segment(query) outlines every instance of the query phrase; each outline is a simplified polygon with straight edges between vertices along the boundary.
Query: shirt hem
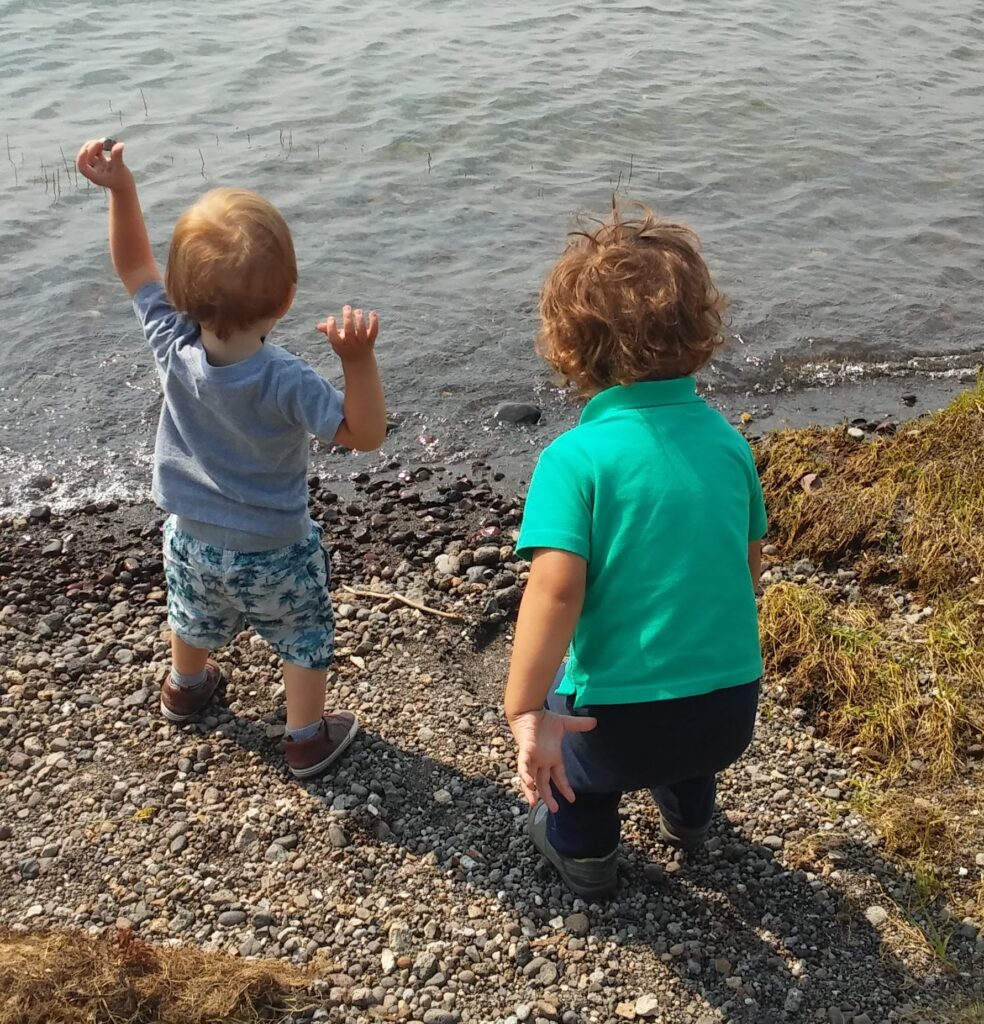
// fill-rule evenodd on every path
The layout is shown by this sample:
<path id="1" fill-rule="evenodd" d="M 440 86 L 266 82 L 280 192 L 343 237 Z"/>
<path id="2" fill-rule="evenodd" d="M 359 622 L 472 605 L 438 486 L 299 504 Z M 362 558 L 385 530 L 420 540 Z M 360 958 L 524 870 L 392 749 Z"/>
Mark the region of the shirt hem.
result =
<path id="1" fill-rule="evenodd" d="M 575 695 L 574 707 L 579 709 L 585 706 L 646 703 L 705 695 L 719 690 L 746 685 L 761 678 L 764 672 L 760 664 L 757 669 L 737 670 L 725 677 L 718 677 L 669 686 L 653 686 L 649 685 L 609 687 L 601 685 L 579 687 L 567 676 L 556 691 L 561 695 Z"/>

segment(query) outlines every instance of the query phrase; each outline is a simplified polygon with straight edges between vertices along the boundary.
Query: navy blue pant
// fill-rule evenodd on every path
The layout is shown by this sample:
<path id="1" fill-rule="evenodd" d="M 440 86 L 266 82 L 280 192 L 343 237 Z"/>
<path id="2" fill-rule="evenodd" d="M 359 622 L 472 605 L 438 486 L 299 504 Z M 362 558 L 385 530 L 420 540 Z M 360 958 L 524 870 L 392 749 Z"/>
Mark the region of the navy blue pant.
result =
<path id="1" fill-rule="evenodd" d="M 715 806 L 716 774 L 737 760 L 751 741 L 757 709 L 759 685 L 757 681 L 693 697 L 634 704 L 573 707 L 574 697 L 557 695 L 556 682 L 547 699 L 547 707 L 556 714 L 595 717 L 598 724 L 593 731 L 567 735 L 564 744 L 565 769 L 576 799 L 572 804 L 555 791 L 560 810 L 549 818 L 548 837 L 555 849 L 565 857 L 605 857 L 617 847 L 620 835 L 619 802 L 623 792 L 649 789 L 668 827 L 699 829 L 709 824 Z"/>

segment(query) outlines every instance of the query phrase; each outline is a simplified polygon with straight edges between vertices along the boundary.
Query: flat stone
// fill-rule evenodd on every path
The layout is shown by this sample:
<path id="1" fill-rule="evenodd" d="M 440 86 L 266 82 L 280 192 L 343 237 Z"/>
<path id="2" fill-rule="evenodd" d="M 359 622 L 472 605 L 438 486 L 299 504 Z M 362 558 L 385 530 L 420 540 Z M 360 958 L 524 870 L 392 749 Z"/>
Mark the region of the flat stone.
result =
<path id="1" fill-rule="evenodd" d="M 437 957 L 432 953 L 424 951 L 418 954 L 413 963 L 413 971 L 422 983 L 429 981 L 439 970 L 439 963 Z"/>
<path id="2" fill-rule="evenodd" d="M 423 1018 L 423 1024 L 458 1024 L 459 1019 L 457 1015 L 449 1011 L 438 1008 L 432 1008 L 425 1012 Z"/>
<path id="3" fill-rule="evenodd" d="M 830 1024 L 846 1024 L 844 1016 L 840 1009 L 836 1007 L 829 1007 L 827 1013 Z"/>
<path id="4" fill-rule="evenodd" d="M 440 789 L 434 793 L 434 799 L 438 804 L 445 805 L 452 803 L 453 799 L 451 793 L 444 789 Z"/>
<path id="5" fill-rule="evenodd" d="M 288 851 L 278 844 L 272 842 L 264 854 L 264 858 L 267 862 L 274 863 L 283 863 L 287 861 L 289 857 Z"/>
<path id="6" fill-rule="evenodd" d="M 653 994 L 646 994 L 639 997 L 634 1004 L 634 1010 L 637 1017 L 645 1019 L 656 1017 L 660 1015 L 660 1002 L 657 996 Z"/>
<path id="7" fill-rule="evenodd" d="M 246 912 L 237 910 L 224 911 L 219 915 L 218 920 L 219 925 L 225 927 L 233 927 L 242 924 L 246 921 L 247 916 Z"/>
<path id="8" fill-rule="evenodd" d="M 762 845 L 774 851 L 781 849 L 784 844 L 784 840 L 782 837 L 775 835 L 766 836 L 762 841 Z"/>
<path id="9" fill-rule="evenodd" d="M 460 560 L 455 556 L 444 554 L 440 554 L 435 560 L 435 567 L 438 573 L 443 576 L 453 576 L 458 574 L 460 570 Z"/>
<path id="10" fill-rule="evenodd" d="M 330 845 L 335 849 L 344 849 L 349 845 L 348 840 L 342 828 L 338 825 L 333 823 L 328 827 L 328 836 Z"/>
<path id="11" fill-rule="evenodd" d="M 388 933 L 388 946 L 397 954 L 401 954 L 409 952 L 413 947 L 413 934 L 409 926 L 404 921 L 396 921 L 391 924 Z"/>
<path id="12" fill-rule="evenodd" d="M 889 917 L 888 912 L 883 908 L 877 905 L 872 905 L 867 908 L 864 913 L 866 920 L 874 927 L 879 927 L 886 923 Z"/>
<path id="13" fill-rule="evenodd" d="M 565 929 L 573 935 L 581 937 L 587 934 L 590 926 L 588 917 L 583 913 L 575 913 L 570 915 L 565 919 L 564 924 Z"/>
<path id="14" fill-rule="evenodd" d="M 31 761 L 31 757 L 22 751 L 14 750 L 8 757 L 8 764 L 14 770 L 19 771 L 24 769 L 30 765 Z"/>
<path id="15" fill-rule="evenodd" d="M 475 566 L 493 567 L 499 564 L 501 557 L 499 547 L 492 545 L 483 545 L 475 550 L 473 556 Z"/>
<path id="16" fill-rule="evenodd" d="M 438 1008 L 432 1008 L 425 1012 L 423 1018 L 423 1024 L 458 1024 L 459 1019 L 457 1015 L 449 1011 Z"/>
<path id="17" fill-rule="evenodd" d="M 541 420 L 542 410 L 538 407 L 529 403 L 509 402 L 504 402 L 497 407 L 494 413 L 495 421 L 516 424 L 535 425 Z"/>
<path id="18" fill-rule="evenodd" d="M 147 702 L 150 692 L 149 688 L 143 687 L 123 698 L 123 707 L 129 708 L 141 706 Z M 117 661 L 120 654 L 129 653 L 132 660 L 132 652 L 124 651 L 119 651 L 117 654 Z"/>

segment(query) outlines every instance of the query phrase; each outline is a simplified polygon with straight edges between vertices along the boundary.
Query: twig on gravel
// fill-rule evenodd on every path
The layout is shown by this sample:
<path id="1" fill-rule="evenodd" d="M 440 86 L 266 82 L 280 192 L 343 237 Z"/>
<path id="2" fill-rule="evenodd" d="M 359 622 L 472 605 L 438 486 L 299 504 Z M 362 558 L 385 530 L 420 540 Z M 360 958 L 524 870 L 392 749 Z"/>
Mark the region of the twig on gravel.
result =
<path id="1" fill-rule="evenodd" d="M 394 600 L 416 610 L 450 620 L 465 621 L 463 616 L 453 613 L 442 611 L 412 600 L 398 593 L 386 593 L 355 589 L 344 585 L 341 589 L 353 596 L 381 600 Z"/>

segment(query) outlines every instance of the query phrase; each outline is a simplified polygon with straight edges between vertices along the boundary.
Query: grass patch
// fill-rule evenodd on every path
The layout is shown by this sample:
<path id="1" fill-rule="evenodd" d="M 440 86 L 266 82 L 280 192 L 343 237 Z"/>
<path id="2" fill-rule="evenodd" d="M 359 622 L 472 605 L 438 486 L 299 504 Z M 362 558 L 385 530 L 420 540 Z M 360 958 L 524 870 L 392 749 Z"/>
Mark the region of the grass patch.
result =
<path id="1" fill-rule="evenodd" d="M 834 605 L 817 586 L 779 583 L 765 589 L 760 616 L 764 660 L 768 673 L 782 678 L 792 701 L 805 708 L 829 737 L 847 746 L 862 746 L 873 759 L 896 771 L 918 752 L 936 778 L 953 774 L 961 748 L 984 731 L 984 609 L 968 599 L 939 609 L 916 636 L 902 632 L 877 608 L 864 604 Z"/>
<path id="2" fill-rule="evenodd" d="M 130 931 L 115 931 L 95 939 L 82 932 L 59 931 L 40 934 L 0 933 L 0 1024 L 151 1024 L 216 1024 L 220 1022 L 243 1024 L 280 1019 L 292 993 L 308 984 L 305 974 L 274 961 L 245 961 L 219 953 L 207 953 L 194 947 L 158 948 L 135 938 Z"/>
<path id="3" fill-rule="evenodd" d="M 787 559 L 805 557 L 825 566 L 858 562 L 863 576 L 887 574 L 931 597 L 945 591 L 953 597 L 974 587 L 981 596 L 980 574 L 984 571 L 984 381 L 979 380 L 977 386 L 955 399 L 948 408 L 900 427 L 898 434 L 868 443 L 857 443 L 843 428 L 788 430 L 769 435 L 756 447 L 760 472 L 770 514 L 772 536 Z M 800 483 L 807 474 L 818 475 L 808 493 Z"/>

